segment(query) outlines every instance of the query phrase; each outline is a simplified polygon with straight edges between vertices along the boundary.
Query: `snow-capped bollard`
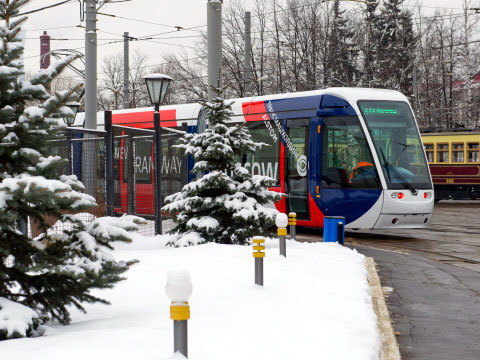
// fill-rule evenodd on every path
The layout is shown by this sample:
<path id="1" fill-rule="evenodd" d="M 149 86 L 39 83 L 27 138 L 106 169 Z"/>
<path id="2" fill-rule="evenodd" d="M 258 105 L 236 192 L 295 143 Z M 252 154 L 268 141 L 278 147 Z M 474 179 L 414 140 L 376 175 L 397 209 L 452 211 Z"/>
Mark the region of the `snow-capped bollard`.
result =
<path id="1" fill-rule="evenodd" d="M 283 213 L 279 213 L 276 217 L 276 226 L 278 227 L 278 231 L 277 232 L 279 237 L 279 241 L 280 255 L 286 257 L 286 240 L 287 230 L 286 228 L 288 223 L 288 219 L 287 215 Z"/>
<path id="2" fill-rule="evenodd" d="M 167 296 L 171 299 L 170 314 L 171 319 L 174 320 L 174 353 L 178 351 L 188 358 L 188 330 L 187 321 L 190 317 L 190 309 L 188 303 L 188 299 L 191 294 L 193 289 L 190 277 L 189 271 L 170 271 L 167 275 L 167 281 L 165 289 Z"/>
<path id="3" fill-rule="evenodd" d="M 261 251 L 266 249 L 264 245 L 265 240 L 262 236 L 257 236 L 252 238 L 253 247 L 254 253 L 253 251 L 253 256 L 255 259 L 255 284 L 258 285 L 263 286 L 263 259 L 265 256 L 265 252 Z"/>
<path id="4" fill-rule="evenodd" d="M 290 225 L 290 239 L 292 240 L 296 240 L 296 213 L 294 212 L 290 212 L 288 216 L 289 217 L 288 222 L 289 227 Z"/>

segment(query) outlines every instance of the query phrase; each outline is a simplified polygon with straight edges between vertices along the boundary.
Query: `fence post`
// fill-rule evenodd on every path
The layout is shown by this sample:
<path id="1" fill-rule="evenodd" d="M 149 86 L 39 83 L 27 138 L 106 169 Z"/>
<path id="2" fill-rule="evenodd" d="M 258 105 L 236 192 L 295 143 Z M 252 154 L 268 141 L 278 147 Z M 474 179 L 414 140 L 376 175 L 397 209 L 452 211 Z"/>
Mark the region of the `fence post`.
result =
<path id="1" fill-rule="evenodd" d="M 104 120 L 106 134 L 105 138 L 106 146 L 106 204 L 106 216 L 114 216 L 114 159 L 113 138 L 112 115 L 112 111 L 105 111 L 105 122 Z"/>
<path id="2" fill-rule="evenodd" d="M 73 171 L 72 170 L 72 134 L 68 127 L 66 130 L 67 154 L 68 158 L 68 164 L 67 175 L 72 175 Z"/>
<path id="3" fill-rule="evenodd" d="M 128 174 L 127 199 L 127 210 L 128 214 L 136 214 L 136 187 L 135 164 L 135 148 L 134 150 L 135 144 L 134 135 L 129 133 L 128 140 L 128 147 L 127 154 L 128 162 L 127 160 Z"/>

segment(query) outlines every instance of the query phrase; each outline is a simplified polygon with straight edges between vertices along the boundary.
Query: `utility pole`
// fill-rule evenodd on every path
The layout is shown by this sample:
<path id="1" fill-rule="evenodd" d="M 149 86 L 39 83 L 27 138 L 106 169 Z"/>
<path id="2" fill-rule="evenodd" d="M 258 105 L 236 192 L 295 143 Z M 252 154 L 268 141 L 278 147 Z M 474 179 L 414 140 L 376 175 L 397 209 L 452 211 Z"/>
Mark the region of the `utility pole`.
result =
<path id="1" fill-rule="evenodd" d="M 208 53 L 208 100 L 210 102 L 218 96 L 218 92 L 210 87 L 212 86 L 216 88 L 223 86 L 221 71 L 222 61 L 222 7 L 223 0 L 208 0 L 207 9 L 207 31 Z"/>
<path id="2" fill-rule="evenodd" d="M 251 50 L 252 52 L 251 45 L 251 13 L 247 11 L 245 14 L 245 43 L 244 66 L 245 70 L 244 77 L 244 90 L 245 96 L 252 96 L 251 68 Z"/>
<path id="3" fill-rule="evenodd" d="M 124 32 L 124 97 L 123 108 L 126 109 L 130 108 L 129 93 L 129 40 L 130 40 L 128 32 Z"/>
<path id="4" fill-rule="evenodd" d="M 85 116 L 84 129 L 97 130 L 97 45 L 96 22 L 96 0 L 86 0 L 85 19 L 86 24 L 85 29 Z M 82 171 L 81 180 L 85 187 L 87 194 L 96 197 L 96 156 L 97 152 L 96 141 L 84 141 L 82 145 L 82 156 L 81 167 Z M 84 134 L 84 139 L 95 138 L 95 134 Z"/>
<path id="5" fill-rule="evenodd" d="M 96 0 L 86 0 L 86 14 L 85 21 L 86 19 L 85 34 L 85 129 L 96 129 L 97 125 L 96 117 L 97 95 L 97 45 L 96 22 Z"/>

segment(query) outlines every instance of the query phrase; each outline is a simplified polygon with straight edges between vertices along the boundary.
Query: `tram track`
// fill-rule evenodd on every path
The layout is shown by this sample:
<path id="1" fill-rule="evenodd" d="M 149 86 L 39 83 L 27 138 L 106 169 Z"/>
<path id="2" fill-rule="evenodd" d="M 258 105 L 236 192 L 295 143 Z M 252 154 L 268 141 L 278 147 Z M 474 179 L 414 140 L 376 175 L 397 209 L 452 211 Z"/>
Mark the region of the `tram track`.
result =
<path id="1" fill-rule="evenodd" d="M 367 239 L 371 239 L 372 242 L 378 242 L 378 240 L 389 240 L 397 242 L 400 241 L 411 241 L 426 242 L 431 243 L 433 242 L 441 244 L 452 244 L 452 241 L 447 240 L 426 238 L 422 238 L 413 234 L 404 234 L 400 235 L 380 233 L 354 232 L 350 232 L 346 231 L 345 236 L 346 237 Z M 462 235 L 479 234 L 479 244 L 475 244 L 459 241 L 455 241 L 455 244 L 476 248 L 480 248 L 480 233 L 469 233 L 463 232 Z M 432 233 L 439 232 L 443 233 L 448 232 L 448 233 L 456 231 L 449 231 L 443 230 L 439 231 L 431 230 Z"/>
<path id="2" fill-rule="evenodd" d="M 396 250 L 401 252 L 402 250 L 405 251 L 405 250 L 413 252 L 420 252 L 428 254 L 447 257 L 451 258 L 456 260 L 451 260 L 452 261 L 459 261 L 470 264 L 475 264 L 480 265 L 480 260 L 474 260 L 459 256 L 449 254 L 442 252 L 437 252 L 424 249 L 415 248 L 406 246 L 395 246 L 388 244 L 383 243 L 380 245 L 387 245 L 388 248 Z M 356 246 L 359 245 L 365 247 L 373 249 L 377 249 L 380 247 L 376 246 L 366 245 L 366 244 L 355 242 L 357 243 L 349 243 Z M 447 263 L 449 260 L 443 259 L 435 259 L 438 261 Z"/>

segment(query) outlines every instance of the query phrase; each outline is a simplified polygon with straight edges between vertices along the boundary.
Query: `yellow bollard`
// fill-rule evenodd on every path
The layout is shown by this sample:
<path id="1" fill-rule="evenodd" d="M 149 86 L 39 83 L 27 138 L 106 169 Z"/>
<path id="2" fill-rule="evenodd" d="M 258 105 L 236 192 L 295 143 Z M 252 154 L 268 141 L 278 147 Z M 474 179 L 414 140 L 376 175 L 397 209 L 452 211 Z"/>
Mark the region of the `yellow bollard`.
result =
<path id="1" fill-rule="evenodd" d="M 180 321 L 185 320 L 189 320 L 190 318 L 190 308 L 187 301 L 182 304 L 176 303 L 172 303 L 170 307 L 170 316 L 172 320 Z"/>
<path id="2" fill-rule="evenodd" d="M 253 256 L 255 259 L 255 284 L 263 286 L 263 259 L 265 256 L 265 252 L 263 252 L 265 249 L 265 245 L 264 247 L 265 240 L 263 237 L 257 236 L 258 237 L 253 237 L 252 241 L 253 245 Z"/>
<path id="3" fill-rule="evenodd" d="M 296 240 L 296 213 L 294 212 L 290 212 L 289 215 L 288 224 L 290 227 L 290 239 L 292 240 Z"/>

